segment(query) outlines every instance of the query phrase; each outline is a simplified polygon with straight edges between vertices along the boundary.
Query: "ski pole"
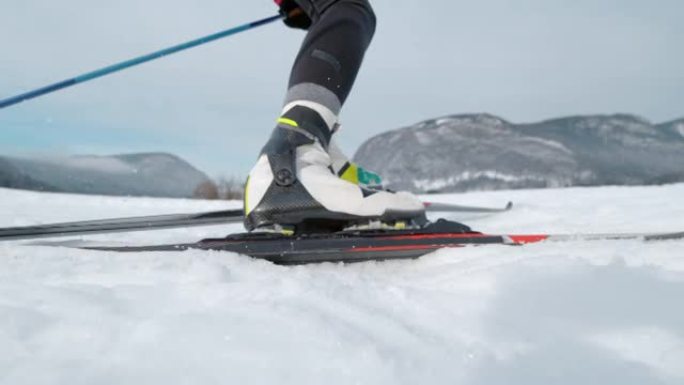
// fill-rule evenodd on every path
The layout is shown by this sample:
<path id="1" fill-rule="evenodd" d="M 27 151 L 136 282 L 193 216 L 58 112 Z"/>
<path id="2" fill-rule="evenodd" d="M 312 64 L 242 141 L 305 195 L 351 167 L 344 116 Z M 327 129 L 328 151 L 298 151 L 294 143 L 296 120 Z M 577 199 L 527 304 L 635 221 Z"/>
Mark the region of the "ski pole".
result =
<path id="1" fill-rule="evenodd" d="M 283 16 L 279 14 L 273 16 L 242 25 L 193 40 L 155 52 L 109 66 L 69 79 L 40 88 L 15 96 L 0 100 L 0 109 L 8 107 L 22 102 L 31 99 L 98 78 L 126 69 L 198 46 L 245 31 L 273 22 L 282 18 Z"/>

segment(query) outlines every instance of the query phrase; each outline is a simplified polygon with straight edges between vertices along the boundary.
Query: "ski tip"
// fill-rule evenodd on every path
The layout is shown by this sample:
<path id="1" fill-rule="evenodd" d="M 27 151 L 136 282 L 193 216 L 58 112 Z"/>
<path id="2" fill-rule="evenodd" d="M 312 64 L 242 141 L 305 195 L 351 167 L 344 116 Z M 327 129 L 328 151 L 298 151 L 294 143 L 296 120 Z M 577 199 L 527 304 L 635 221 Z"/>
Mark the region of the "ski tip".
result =
<path id="1" fill-rule="evenodd" d="M 510 239 L 511 243 L 517 245 L 523 245 L 527 244 L 543 242 L 550 238 L 550 236 L 546 234 L 531 234 L 527 235 L 508 235 L 507 238 Z"/>

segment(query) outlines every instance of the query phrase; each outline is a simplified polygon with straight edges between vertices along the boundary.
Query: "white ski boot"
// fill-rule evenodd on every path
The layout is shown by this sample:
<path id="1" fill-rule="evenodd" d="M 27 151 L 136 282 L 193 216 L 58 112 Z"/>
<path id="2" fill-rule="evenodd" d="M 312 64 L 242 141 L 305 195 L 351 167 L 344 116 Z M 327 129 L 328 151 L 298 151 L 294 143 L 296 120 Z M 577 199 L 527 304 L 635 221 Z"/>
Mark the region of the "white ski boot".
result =
<path id="1" fill-rule="evenodd" d="M 278 124 L 251 172 L 245 187 L 244 207 L 245 211 L 245 226 L 249 231 L 264 228 L 276 228 L 293 229 L 297 232 L 320 231 L 336 231 L 373 222 L 399 226 L 421 225 L 426 222 L 424 206 L 418 198 L 412 194 L 404 192 L 395 193 L 367 188 L 350 178 L 338 177 L 328 150 L 332 134 L 328 124 L 316 111 L 297 104 L 290 109 L 278 120 Z M 343 177 L 345 173 L 341 167 L 338 171 Z"/>

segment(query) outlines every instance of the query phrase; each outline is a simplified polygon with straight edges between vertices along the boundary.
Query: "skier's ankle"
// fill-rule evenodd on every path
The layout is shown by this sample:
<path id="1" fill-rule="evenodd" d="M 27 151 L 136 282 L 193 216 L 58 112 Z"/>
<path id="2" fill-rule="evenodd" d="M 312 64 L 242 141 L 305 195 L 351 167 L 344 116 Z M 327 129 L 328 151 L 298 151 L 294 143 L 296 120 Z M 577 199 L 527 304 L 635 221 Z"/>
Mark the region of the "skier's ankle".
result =
<path id="1" fill-rule="evenodd" d="M 314 109 L 301 104 L 295 104 L 288 107 L 278 119 L 278 128 L 290 129 L 301 133 L 319 142 L 323 147 L 327 149 L 330 143 L 333 131 L 321 114 Z"/>

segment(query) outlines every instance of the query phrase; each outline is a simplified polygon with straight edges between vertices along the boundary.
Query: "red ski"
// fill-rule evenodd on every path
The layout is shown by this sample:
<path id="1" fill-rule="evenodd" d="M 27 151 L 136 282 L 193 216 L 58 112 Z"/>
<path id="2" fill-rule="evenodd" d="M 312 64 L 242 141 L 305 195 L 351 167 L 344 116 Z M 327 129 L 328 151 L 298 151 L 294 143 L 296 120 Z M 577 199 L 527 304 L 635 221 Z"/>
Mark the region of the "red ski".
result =
<path id="1" fill-rule="evenodd" d="M 456 248 L 471 245 L 522 245 L 541 242 L 584 240 L 622 240 L 631 239 L 648 241 L 684 239 L 684 232 L 670 233 L 550 235 L 546 234 L 504 235 L 485 234 L 471 231 L 466 227 L 457 223 L 440 220 L 422 229 L 417 230 L 367 231 L 360 231 L 325 234 L 311 234 L 292 236 L 268 233 L 253 233 L 237 234 L 218 239 L 206 239 L 196 243 L 129 247 L 81 247 L 85 249 L 124 252 L 179 251 L 192 249 L 226 251 L 242 254 L 280 264 L 296 264 L 330 262 L 355 262 L 373 260 L 416 258 L 442 248 Z"/>

